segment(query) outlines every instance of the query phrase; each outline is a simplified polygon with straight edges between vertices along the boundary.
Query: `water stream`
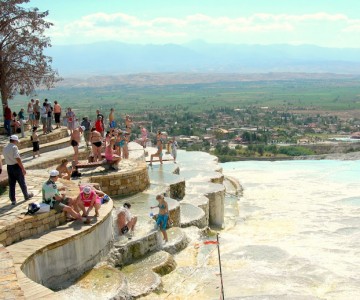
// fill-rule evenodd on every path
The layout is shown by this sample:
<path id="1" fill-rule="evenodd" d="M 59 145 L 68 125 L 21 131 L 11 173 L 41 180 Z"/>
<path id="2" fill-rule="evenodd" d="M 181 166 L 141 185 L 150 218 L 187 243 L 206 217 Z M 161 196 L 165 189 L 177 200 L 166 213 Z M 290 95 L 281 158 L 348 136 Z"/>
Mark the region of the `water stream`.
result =
<path id="1" fill-rule="evenodd" d="M 245 189 L 240 201 L 228 194 L 226 202 L 226 228 L 220 232 L 222 266 L 224 279 L 224 291 L 226 299 L 347 299 L 358 299 L 360 295 L 360 288 L 358 284 L 360 277 L 360 187 L 357 182 L 360 166 L 359 161 L 286 161 L 282 162 L 236 162 L 222 164 L 224 174 L 237 178 Z M 174 272 L 163 277 L 164 289 L 168 292 L 161 299 L 176 296 L 180 299 L 219 299 L 220 284 L 216 251 L 207 256 L 212 247 L 196 244 L 175 256 L 178 267 Z M 155 299 L 153 294 L 143 299 Z"/>
<path id="2" fill-rule="evenodd" d="M 227 190 L 225 202 L 225 228 L 220 231 L 220 245 L 225 298 L 230 299 L 347 299 L 360 299 L 360 288 L 358 284 L 360 277 L 360 190 L 357 177 L 360 170 L 359 161 L 292 161 L 270 162 L 235 162 L 216 165 L 208 154 L 194 152 L 188 153 L 179 151 L 179 169 L 184 171 L 184 178 L 197 182 L 207 178 L 206 170 L 208 166 L 219 169 L 223 168 L 223 173 L 239 180 L 244 189 L 242 197 L 236 197 L 234 188 L 229 181 L 223 182 Z M 169 274 L 162 276 L 162 291 L 150 294 L 140 299 L 220 299 L 220 280 L 216 245 L 206 245 L 203 241 L 216 239 L 214 235 L 204 236 L 195 226 L 183 229 L 191 240 L 188 247 L 173 256 L 178 267 Z M 153 182 L 149 189 L 143 193 L 124 199 L 115 200 L 115 205 L 120 206 L 125 201 L 130 201 L 133 205 L 132 209 L 139 217 L 139 235 L 153 230 L 153 222 L 149 216 L 149 207 L 155 204 L 154 194 L 164 191 L 167 184 L 171 183 L 174 177 L 168 174 L 169 167 L 154 166 L 149 172 Z"/>

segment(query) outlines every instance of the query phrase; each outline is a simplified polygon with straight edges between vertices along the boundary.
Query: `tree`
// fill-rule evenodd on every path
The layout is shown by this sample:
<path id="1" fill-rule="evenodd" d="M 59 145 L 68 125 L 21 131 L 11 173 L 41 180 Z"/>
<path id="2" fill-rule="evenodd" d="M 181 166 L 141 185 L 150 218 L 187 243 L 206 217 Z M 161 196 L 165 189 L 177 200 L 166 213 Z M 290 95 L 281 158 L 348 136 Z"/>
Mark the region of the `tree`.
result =
<path id="1" fill-rule="evenodd" d="M 50 40 L 44 34 L 45 30 L 50 28 L 53 24 L 44 20 L 49 11 L 41 12 L 36 8 L 25 8 L 20 6 L 31 0 L 0 0 L 0 85 L 1 99 L 3 104 L 7 103 L 9 99 L 11 99 L 18 93 L 22 95 L 29 95 L 39 86 L 50 88 L 59 80 L 58 73 L 51 68 L 52 58 L 48 56 L 44 55 L 44 49 L 51 47 Z"/>

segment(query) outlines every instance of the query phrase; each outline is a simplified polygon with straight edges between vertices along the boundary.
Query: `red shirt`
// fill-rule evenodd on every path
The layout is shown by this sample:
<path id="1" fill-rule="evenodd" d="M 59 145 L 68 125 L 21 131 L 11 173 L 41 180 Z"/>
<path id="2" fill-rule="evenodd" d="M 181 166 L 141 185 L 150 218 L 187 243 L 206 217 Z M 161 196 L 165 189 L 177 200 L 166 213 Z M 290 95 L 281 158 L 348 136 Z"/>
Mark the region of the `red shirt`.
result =
<path id="1" fill-rule="evenodd" d="M 95 125 L 96 131 L 101 132 L 103 131 L 103 126 L 101 120 L 97 120 L 95 123 Z"/>
<path id="2" fill-rule="evenodd" d="M 7 107 L 9 106 L 5 107 L 4 112 L 4 116 L 5 120 L 12 120 L 12 113 L 9 107 Z"/>

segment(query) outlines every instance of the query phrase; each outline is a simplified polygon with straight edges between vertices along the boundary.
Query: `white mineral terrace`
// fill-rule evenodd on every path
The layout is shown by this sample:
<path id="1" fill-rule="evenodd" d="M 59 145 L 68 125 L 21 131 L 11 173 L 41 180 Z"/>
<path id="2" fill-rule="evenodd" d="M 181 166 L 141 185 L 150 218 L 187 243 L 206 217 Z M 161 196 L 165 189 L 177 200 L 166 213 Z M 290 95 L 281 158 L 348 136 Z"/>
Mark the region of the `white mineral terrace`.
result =
<path id="1" fill-rule="evenodd" d="M 70 194 L 74 195 L 78 192 L 77 185 L 97 179 L 104 183 L 108 184 L 106 192 L 114 190 L 123 194 L 116 196 L 108 203 L 103 205 L 98 218 L 92 218 L 91 224 L 87 226 L 78 221 L 67 223 L 55 222 L 53 227 L 44 227 L 43 231 L 36 231 L 29 237 L 21 237 L 7 246 L 0 248 L 6 257 L 9 266 L 6 270 L 12 272 L 11 282 L 1 286 L 0 290 L 5 297 L 14 294 L 19 299 L 63 298 L 80 299 L 100 299 L 144 296 L 152 291 L 161 289 L 162 275 L 169 273 L 177 267 L 172 256 L 185 248 L 192 240 L 200 235 L 200 229 L 212 225 L 221 228 L 224 224 L 224 201 L 225 189 L 222 183 L 223 179 L 216 158 L 205 153 L 190 154 L 180 150 L 178 163 L 174 164 L 169 158 L 162 166 L 156 161 L 151 168 L 145 165 L 145 152 L 138 144 L 131 143 L 130 159 L 120 162 L 119 171 L 108 171 L 101 167 L 83 170 L 81 180 L 65 183 Z M 38 161 L 29 159 L 28 182 L 35 182 L 28 187 L 35 193 L 35 200 L 41 200 L 41 184 L 46 178 L 49 170 L 63 158 L 71 156 L 68 148 L 61 148 L 57 151 L 44 153 Z M 165 193 L 174 227 L 168 229 L 169 242 L 163 245 L 161 233 L 155 227 L 155 222 L 150 213 L 157 215 L 157 209 L 149 209 L 157 204 L 155 198 L 158 193 Z M 138 216 L 138 224 L 134 235 L 131 240 L 119 235 L 116 229 L 117 210 L 125 200 L 132 204 L 132 213 Z M 47 222 L 45 216 L 15 216 L 2 223 L 0 235 L 15 229 L 19 224 Z M 26 201 L 17 209 L 25 211 Z M 148 148 L 147 151 L 150 155 L 155 149 Z M 0 283 L 7 279 L 0 277 Z M 111 279 L 105 281 L 104 276 Z M 50 160 L 54 165 L 49 165 Z"/>

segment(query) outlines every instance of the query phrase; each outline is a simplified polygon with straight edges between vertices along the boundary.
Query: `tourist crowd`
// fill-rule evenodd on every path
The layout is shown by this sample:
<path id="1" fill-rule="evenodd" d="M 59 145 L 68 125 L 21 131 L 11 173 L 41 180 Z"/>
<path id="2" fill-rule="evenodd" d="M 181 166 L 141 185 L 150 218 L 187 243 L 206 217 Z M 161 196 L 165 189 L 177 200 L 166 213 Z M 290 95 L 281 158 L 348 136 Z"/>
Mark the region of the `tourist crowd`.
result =
<path id="1" fill-rule="evenodd" d="M 4 126 L 6 133 L 10 138 L 8 145 L 3 150 L 3 154 L 7 168 L 9 183 L 9 196 L 12 204 L 16 205 L 15 187 L 18 182 L 26 201 L 34 196 L 28 192 L 25 180 L 26 171 L 22 162 L 17 145 L 19 141 L 18 136 L 12 133 L 19 133 L 25 130 L 24 124 L 30 125 L 31 131 L 31 139 L 33 146 L 33 158 L 40 155 L 40 142 L 38 132 L 40 125 L 42 126 L 42 134 L 48 134 L 62 126 L 66 126 L 70 133 L 70 144 L 74 150 L 74 157 L 70 168 L 68 165 L 69 161 L 65 158 L 55 169 L 50 172 L 50 177 L 42 186 L 42 201 L 58 212 L 65 212 L 70 220 L 80 220 L 90 224 L 89 214 L 94 207 L 95 213 L 94 217 L 98 217 L 101 204 L 108 196 L 98 189 L 91 185 L 79 186 L 79 195 L 75 198 L 67 197 L 63 188 L 58 188 L 57 183 L 59 178 L 68 180 L 82 175 L 78 172 L 79 164 L 79 147 L 82 134 L 87 148 L 91 147 L 91 152 L 88 163 L 93 165 L 98 162 L 110 165 L 110 169 L 116 169 L 117 165 L 121 159 L 126 159 L 130 156 L 128 146 L 132 130 L 133 122 L 130 116 L 126 115 L 124 121 L 125 130 L 120 129 L 120 122 L 116 121 L 115 110 L 111 107 L 106 124 L 104 116 L 98 109 L 96 113 L 96 120 L 92 123 L 86 115 L 80 122 L 73 110 L 69 106 L 64 114 L 57 100 L 53 104 L 46 98 L 41 105 L 39 99 L 31 99 L 27 105 L 28 118 L 25 117 L 25 111 L 22 107 L 18 114 L 12 112 L 8 105 L 4 105 Z M 130 214 L 131 203 L 126 202 L 118 213 L 117 223 L 120 234 L 127 234 L 131 239 L 137 220 L 136 216 Z M 163 235 L 165 243 L 168 240 L 166 230 L 168 219 L 168 206 L 162 195 L 157 195 L 159 212 L 157 220 L 157 224 Z M 154 157 L 158 157 L 162 165 L 164 137 L 159 130 L 156 137 L 157 152 L 150 157 L 150 165 L 152 165 Z M 141 136 L 138 142 L 145 148 L 148 140 L 148 131 L 144 126 L 140 126 Z M 167 144 L 171 149 L 171 153 L 176 163 L 176 156 L 177 144 L 175 138 Z M 2 163 L 0 158 L 0 175 L 2 170 Z"/>

